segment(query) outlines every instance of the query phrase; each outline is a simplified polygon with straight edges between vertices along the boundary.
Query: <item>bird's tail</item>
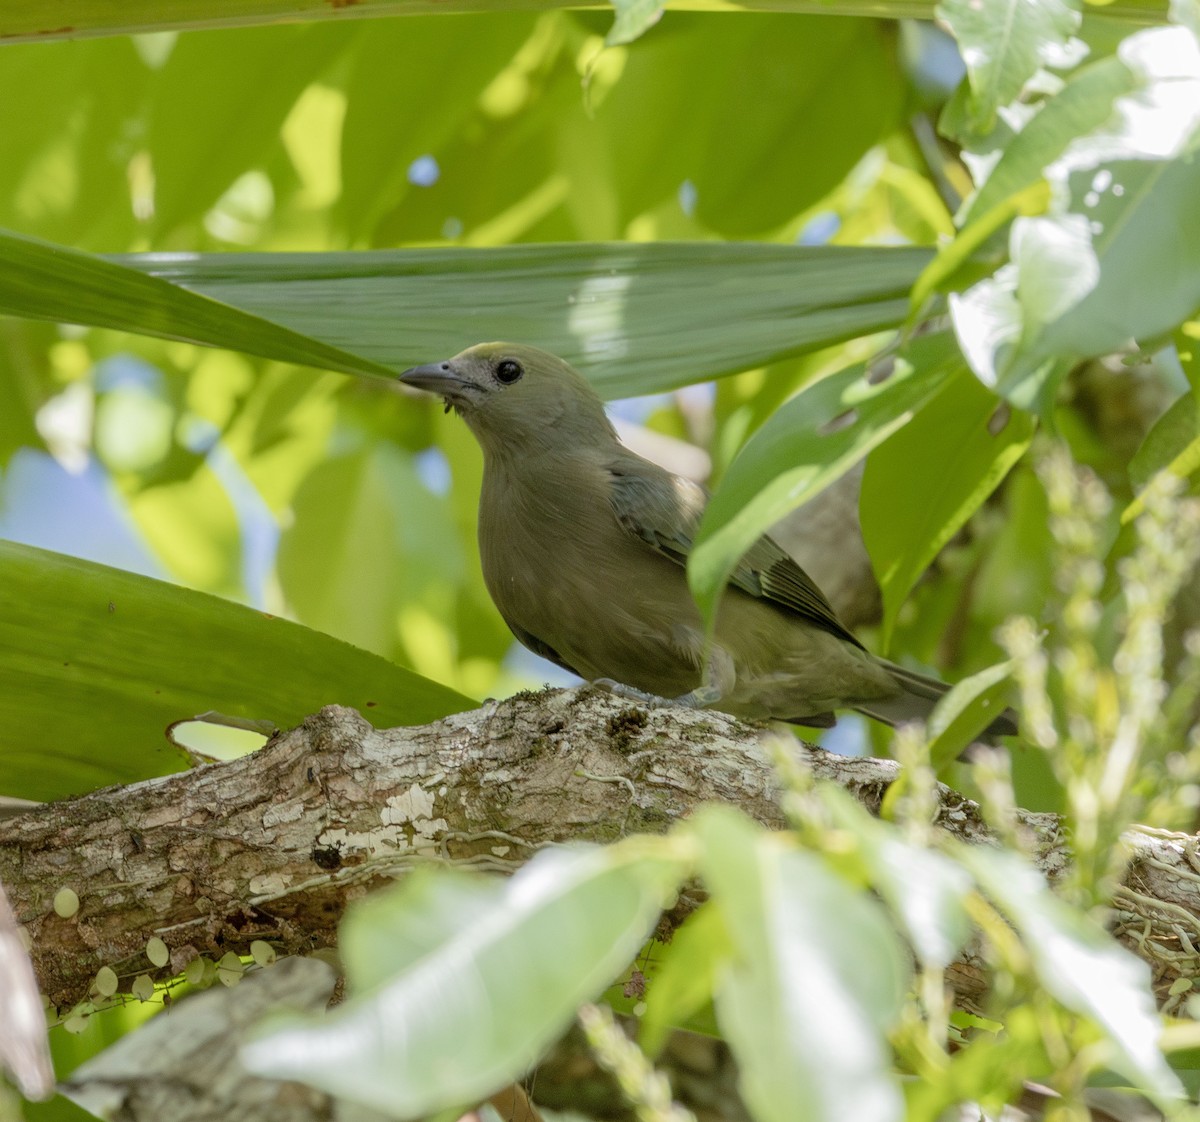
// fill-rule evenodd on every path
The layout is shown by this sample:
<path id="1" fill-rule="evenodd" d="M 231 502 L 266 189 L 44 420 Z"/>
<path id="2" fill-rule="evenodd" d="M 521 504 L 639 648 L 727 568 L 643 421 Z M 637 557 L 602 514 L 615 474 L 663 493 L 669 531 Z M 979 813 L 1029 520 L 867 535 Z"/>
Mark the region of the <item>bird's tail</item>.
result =
<path id="1" fill-rule="evenodd" d="M 888 672 L 904 692 L 894 697 L 869 702 L 855 707 L 858 711 L 893 726 L 907 722 L 927 720 L 935 704 L 951 687 L 934 677 L 922 674 L 882 659 L 876 659 L 878 663 Z M 1018 730 L 1017 714 L 1010 708 L 1005 708 L 984 731 L 985 736 L 1017 735 Z"/>

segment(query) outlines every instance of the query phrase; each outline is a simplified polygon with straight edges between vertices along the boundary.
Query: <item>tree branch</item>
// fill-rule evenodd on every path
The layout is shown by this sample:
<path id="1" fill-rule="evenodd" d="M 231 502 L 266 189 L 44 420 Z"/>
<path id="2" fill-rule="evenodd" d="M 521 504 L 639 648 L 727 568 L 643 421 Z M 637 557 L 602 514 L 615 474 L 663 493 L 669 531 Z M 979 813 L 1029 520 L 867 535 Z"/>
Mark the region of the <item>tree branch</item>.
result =
<path id="1" fill-rule="evenodd" d="M 522 695 L 422 727 L 375 730 L 355 711 L 329 706 L 245 758 L 48 805 L 0 824 L 0 877 L 32 942 L 31 953 L 42 990 L 61 1008 L 85 998 L 100 967 L 116 970 L 124 993 L 138 975 L 171 978 L 198 955 L 217 958 L 261 938 L 286 955 L 331 946 L 345 903 L 420 862 L 439 859 L 474 868 L 510 872 L 540 846 L 567 840 L 610 841 L 632 831 L 662 832 L 706 801 L 732 801 L 768 827 L 784 826 L 776 780 L 759 742 L 764 732 L 717 712 L 640 708 L 589 687 Z M 1151 962 L 1164 989 L 1181 973 L 1197 973 L 1195 946 L 1200 946 L 1200 862 L 1193 837 L 1144 831 L 1129 836 L 1134 860 L 1116 903 L 1118 929 L 1134 950 Z M 839 783 L 874 811 L 897 771 L 892 761 L 844 758 L 796 744 L 817 777 Z M 1056 816 L 1021 812 L 1044 873 L 1053 881 L 1069 860 Z M 976 804 L 943 786 L 938 823 L 959 838 L 976 843 L 991 839 Z M 966 956 L 951 979 L 967 1000 L 986 988 L 982 964 Z M 52 906 L 63 887 L 78 894 L 79 910 L 64 918 Z M 156 969 L 145 952 L 154 937 L 167 943 L 171 961 Z"/>

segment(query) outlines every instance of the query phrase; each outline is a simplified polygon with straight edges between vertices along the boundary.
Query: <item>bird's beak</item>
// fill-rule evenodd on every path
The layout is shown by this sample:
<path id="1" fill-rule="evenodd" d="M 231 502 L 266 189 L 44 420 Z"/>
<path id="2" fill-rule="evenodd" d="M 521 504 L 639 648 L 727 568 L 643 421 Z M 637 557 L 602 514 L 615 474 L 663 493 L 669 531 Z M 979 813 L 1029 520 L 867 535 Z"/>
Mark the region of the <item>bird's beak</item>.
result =
<path id="1" fill-rule="evenodd" d="M 450 361 L 436 362 L 410 368 L 399 375 L 399 381 L 419 389 L 445 396 L 458 396 L 462 389 L 464 380 L 454 369 Z"/>

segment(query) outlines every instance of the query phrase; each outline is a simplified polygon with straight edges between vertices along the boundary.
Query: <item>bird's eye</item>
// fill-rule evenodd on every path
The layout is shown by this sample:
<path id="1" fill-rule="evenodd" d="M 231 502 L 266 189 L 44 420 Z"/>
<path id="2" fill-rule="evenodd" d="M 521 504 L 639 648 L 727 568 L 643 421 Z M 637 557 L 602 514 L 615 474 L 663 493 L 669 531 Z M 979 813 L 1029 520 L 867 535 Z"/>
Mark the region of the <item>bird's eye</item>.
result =
<path id="1" fill-rule="evenodd" d="M 512 384 L 521 378 L 523 370 L 519 363 L 510 359 L 505 359 L 496 366 L 495 373 L 498 380 L 505 384 Z"/>

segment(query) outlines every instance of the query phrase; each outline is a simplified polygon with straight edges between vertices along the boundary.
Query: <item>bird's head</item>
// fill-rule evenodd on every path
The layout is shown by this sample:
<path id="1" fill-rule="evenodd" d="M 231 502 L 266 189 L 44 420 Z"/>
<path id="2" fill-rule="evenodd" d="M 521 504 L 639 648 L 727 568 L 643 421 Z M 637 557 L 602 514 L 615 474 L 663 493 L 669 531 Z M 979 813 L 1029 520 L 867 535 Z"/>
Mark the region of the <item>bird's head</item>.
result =
<path id="1" fill-rule="evenodd" d="M 562 359 L 531 346 L 499 342 L 474 345 L 448 360 L 415 367 L 398 376 L 404 383 L 439 395 L 466 420 L 486 452 L 528 452 L 540 446 L 566 446 L 616 438 L 599 397 L 586 379 Z"/>

